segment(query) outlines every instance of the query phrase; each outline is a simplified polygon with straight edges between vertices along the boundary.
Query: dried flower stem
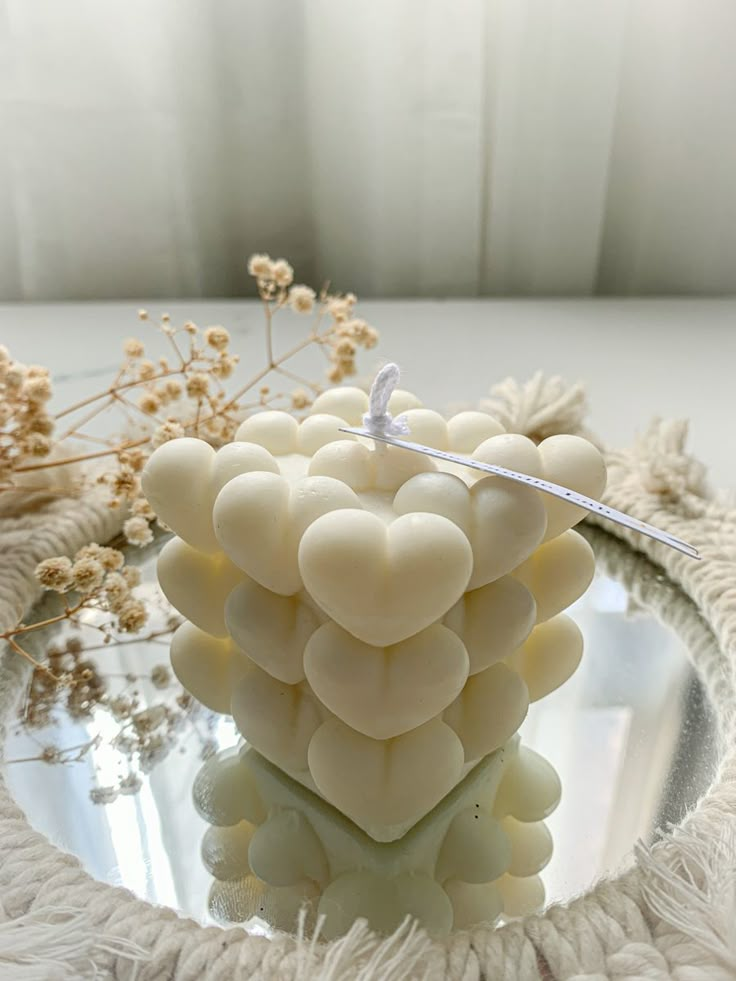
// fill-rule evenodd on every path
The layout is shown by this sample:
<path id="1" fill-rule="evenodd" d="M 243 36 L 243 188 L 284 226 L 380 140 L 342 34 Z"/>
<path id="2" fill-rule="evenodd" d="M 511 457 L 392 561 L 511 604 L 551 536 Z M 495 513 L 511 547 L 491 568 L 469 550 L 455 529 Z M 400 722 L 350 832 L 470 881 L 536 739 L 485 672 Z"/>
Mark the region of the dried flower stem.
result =
<path id="1" fill-rule="evenodd" d="M 114 455 L 119 455 L 121 451 L 125 451 L 149 442 L 149 438 L 145 437 L 134 441 L 127 441 L 115 447 L 102 451 L 77 455 L 60 460 L 49 461 L 45 463 L 30 465 L 26 465 L 16 468 L 16 473 L 21 473 L 62 466 Z"/>

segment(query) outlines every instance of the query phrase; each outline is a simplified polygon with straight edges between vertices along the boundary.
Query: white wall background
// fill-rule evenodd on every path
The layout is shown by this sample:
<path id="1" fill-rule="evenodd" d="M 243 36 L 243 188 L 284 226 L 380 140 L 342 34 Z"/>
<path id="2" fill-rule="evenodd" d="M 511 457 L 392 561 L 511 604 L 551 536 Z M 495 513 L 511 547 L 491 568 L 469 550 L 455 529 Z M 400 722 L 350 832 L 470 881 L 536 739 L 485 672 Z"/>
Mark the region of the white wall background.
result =
<path id="1" fill-rule="evenodd" d="M 736 2 L 728 0 L 243 0 L 0 0 L 0 299 L 229 295 L 250 291 L 243 257 L 260 249 L 292 258 L 299 280 L 322 281 L 366 295 L 736 293 Z"/>

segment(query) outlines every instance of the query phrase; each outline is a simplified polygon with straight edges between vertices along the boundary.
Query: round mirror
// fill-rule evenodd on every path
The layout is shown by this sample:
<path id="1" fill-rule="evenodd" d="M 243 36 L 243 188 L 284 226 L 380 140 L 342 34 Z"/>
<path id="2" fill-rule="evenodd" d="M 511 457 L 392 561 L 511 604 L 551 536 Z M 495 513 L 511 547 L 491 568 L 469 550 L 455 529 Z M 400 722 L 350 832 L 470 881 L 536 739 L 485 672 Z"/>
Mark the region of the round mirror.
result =
<path id="1" fill-rule="evenodd" d="M 5 743 L 12 793 L 35 828 L 78 857 L 91 875 L 205 922 L 243 922 L 250 930 L 294 929 L 301 907 L 327 914 L 327 936 L 341 934 L 356 915 L 366 915 L 378 929 L 390 930 L 410 911 L 438 935 L 470 923 L 479 910 L 490 920 L 502 910 L 507 917 L 580 894 L 602 875 L 625 867 L 637 839 L 652 840 L 657 828 L 679 821 L 708 787 L 718 762 L 717 737 L 708 699 L 677 632 L 683 622 L 699 619 L 690 601 L 657 568 L 602 531 L 583 526 L 597 556 L 597 575 L 591 587 L 570 611 L 585 636 L 585 654 L 577 673 L 556 693 L 532 705 L 519 737 L 503 759 L 488 759 L 399 842 L 379 844 L 247 747 L 242 747 L 231 719 L 205 710 L 181 691 L 167 664 L 171 614 L 155 582 L 155 547 L 140 555 L 146 592 L 156 609 L 145 638 L 112 645 L 89 643 L 85 633 L 48 635 L 48 648 L 86 674 L 73 699 L 50 694 L 36 673 Z M 508 830 L 512 855 L 484 873 L 495 889 L 461 895 L 453 884 L 454 858 L 448 859 L 450 831 L 462 839 L 463 862 L 478 869 L 486 859 L 486 845 L 499 823 Z M 522 765 L 536 767 L 537 783 L 547 788 L 531 810 L 504 798 L 504 768 Z M 715 643 L 703 625 L 702 644 Z"/>

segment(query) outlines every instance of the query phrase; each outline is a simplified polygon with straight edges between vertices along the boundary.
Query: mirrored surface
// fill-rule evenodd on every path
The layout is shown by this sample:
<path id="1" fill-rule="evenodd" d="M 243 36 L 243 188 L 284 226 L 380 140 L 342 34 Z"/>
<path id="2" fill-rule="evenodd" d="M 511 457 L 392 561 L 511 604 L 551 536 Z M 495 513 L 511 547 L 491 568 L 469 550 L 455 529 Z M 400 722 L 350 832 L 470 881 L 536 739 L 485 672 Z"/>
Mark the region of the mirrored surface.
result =
<path id="1" fill-rule="evenodd" d="M 658 826 L 680 819 L 695 803 L 713 778 L 717 757 L 717 741 L 708 701 L 679 636 L 666 624 L 675 605 L 686 613 L 690 603 L 645 559 L 636 560 L 632 582 L 625 586 L 610 570 L 618 568 L 625 548 L 602 532 L 589 531 L 600 570 L 587 594 L 569 611 L 584 633 L 586 650 L 579 670 L 561 689 L 532 706 L 521 731 L 522 742 L 553 764 L 563 786 L 560 804 L 546 820 L 554 845 L 553 855 L 541 874 L 548 902 L 568 899 L 588 888 L 598 876 L 625 866 L 637 838 L 650 839 Z M 168 653 L 166 635 L 90 652 L 109 690 L 108 704 L 72 718 L 66 710 L 52 709 L 48 725 L 16 725 L 7 740 L 8 777 L 14 794 L 34 825 L 60 846 L 76 854 L 95 878 L 127 887 L 143 898 L 171 906 L 204 922 L 211 920 L 208 899 L 213 878 L 199 855 L 207 824 L 194 807 L 192 792 L 197 774 L 213 753 L 239 744 L 233 722 L 196 706 L 167 675 Z M 145 588 L 156 609 L 149 632 L 165 631 L 168 613 L 155 584 L 155 552 L 143 557 Z M 651 609 L 640 605 L 636 583 L 647 582 Z"/>

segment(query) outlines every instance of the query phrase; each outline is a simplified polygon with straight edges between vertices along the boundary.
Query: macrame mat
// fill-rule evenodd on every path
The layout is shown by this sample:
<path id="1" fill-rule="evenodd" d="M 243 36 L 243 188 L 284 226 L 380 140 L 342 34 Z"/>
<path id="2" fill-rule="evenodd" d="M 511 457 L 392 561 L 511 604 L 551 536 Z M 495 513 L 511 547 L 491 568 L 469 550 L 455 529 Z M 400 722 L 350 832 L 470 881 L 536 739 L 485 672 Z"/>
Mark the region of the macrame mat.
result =
<path id="1" fill-rule="evenodd" d="M 610 480 L 605 499 L 612 505 L 697 545 L 704 559 L 700 563 L 617 526 L 605 524 L 605 531 L 626 541 L 630 549 L 611 549 L 608 565 L 642 603 L 654 606 L 683 639 L 712 700 L 723 750 L 715 782 L 691 814 L 649 848 L 637 847 L 635 865 L 618 877 L 601 880 L 583 897 L 499 928 L 481 926 L 436 943 L 408 921 L 389 939 L 375 936 L 359 921 L 345 937 L 327 944 L 301 936 L 252 937 L 240 928 L 205 927 L 88 876 L 76 858 L 60 850 L 32 828 L 0 777 L 0 981 L 111 977 L 125 981 L 267 981 L 408 981 L 425 977 L 429 981 L 538 981 L 552 979 L 639 981 L 727 981 L 736 975 L 736 510 L 708 494 L 702 466 L 685 453 L 686 425 L 657 421 L 633 450 L 607 453 Z M 80 500 L 24 501 L 23 509 L 0 516 L 0 630 L 7 630 L 39 597 L 32 570 L 43 557 L 72 552 L 90 541 L 107 542 L 119 529 L 121 519 L 92 495 Z M 536 377 L 524 386 L 506 379 L 483 406 L 498 415 L 509 429 L 539 438 L 559 432 L 584 432 L 585 395 L 581 387 L 567 388 L 559 379 Z M 0 721 L 11 718 L 29 671 L 21 657 L 5 649 L 0 666 Z M 636 551 L 661 565 L 673 585 L 641 576 Z"/>

